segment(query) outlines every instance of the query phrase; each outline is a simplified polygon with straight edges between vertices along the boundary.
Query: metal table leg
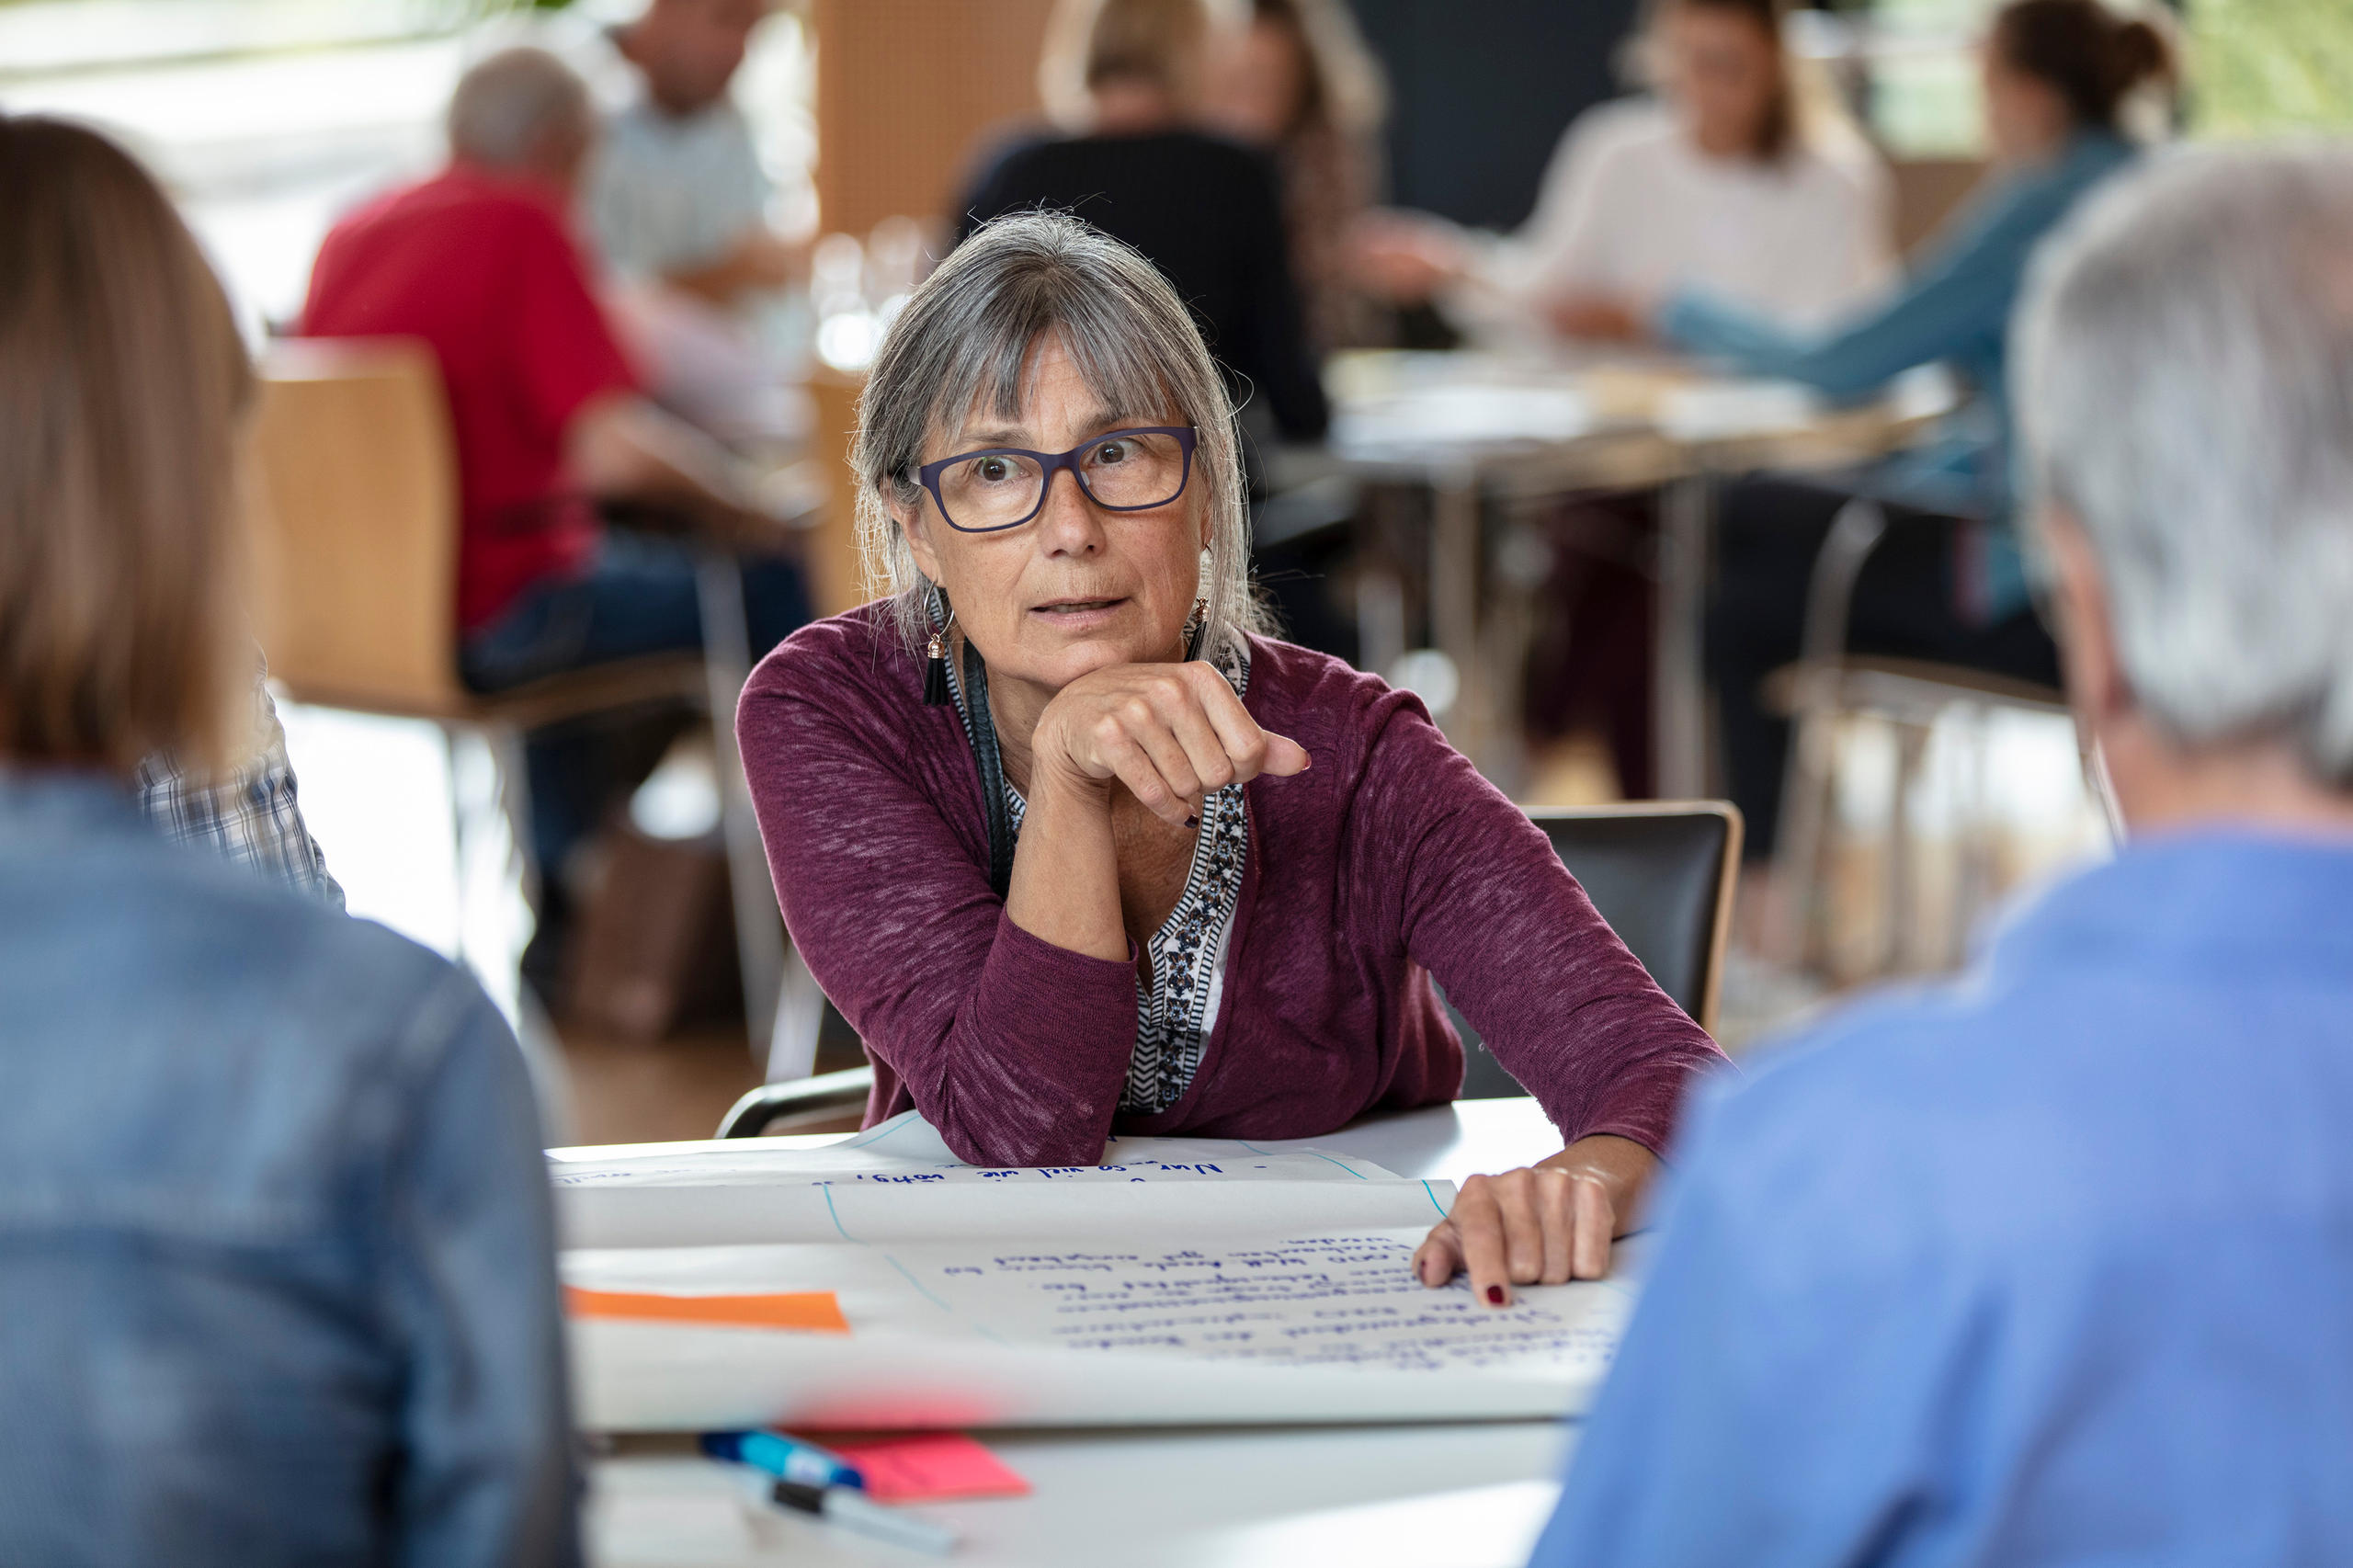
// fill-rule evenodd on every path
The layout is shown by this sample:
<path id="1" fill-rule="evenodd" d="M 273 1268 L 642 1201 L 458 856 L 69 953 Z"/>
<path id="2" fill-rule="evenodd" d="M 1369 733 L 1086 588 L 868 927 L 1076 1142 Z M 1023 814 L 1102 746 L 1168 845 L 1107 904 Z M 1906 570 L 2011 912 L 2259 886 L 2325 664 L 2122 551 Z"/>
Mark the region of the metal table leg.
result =
<path id="1" fill-rule="evenodd" d="M 1692 799 L 1707 794 L 1705 694 L 1702 653 L 1706 583 L 1713 520 L 1714 480 L 1702 472 L 1670 482 L 1661 494 L 1658 592 L 1654 633 L 1654 719 L 1657 789 L 1662 799 Z"/>
<path id="2" fill-rule="evenodd" d="M 1481 476 L 1474 465 L 1445 472 L 1434 481 L 1428 588 L 1432 643 L 1452 664 L 1459 685 L 1452 713 L 1445 726 L 1457 746 L 1484 771 L 1494 762 L 1493 682 L 1482 658 L 1479 632 L 1481 589 Z"/>
<path id="3" fill-rule="evenodd" d="M 778 1005 L 786 968 L 786 941 L 735 737 L 733 714 L 750 672 L 750 653 L 740 567 L 733 555 L 708 550 L 698 555 L 698 585 L 711 723 L 720 779 L 722 824 L 749 1039 L 756 1057 L 771 1055 Z"/>

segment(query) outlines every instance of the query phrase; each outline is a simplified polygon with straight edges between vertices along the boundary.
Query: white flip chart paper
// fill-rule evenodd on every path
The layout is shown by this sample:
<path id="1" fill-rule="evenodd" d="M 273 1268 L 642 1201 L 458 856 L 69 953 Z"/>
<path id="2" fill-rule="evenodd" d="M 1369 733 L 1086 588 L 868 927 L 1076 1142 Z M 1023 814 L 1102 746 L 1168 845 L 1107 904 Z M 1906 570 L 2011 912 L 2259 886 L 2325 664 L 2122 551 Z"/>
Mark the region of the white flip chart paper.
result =
<path id="1" fill-rule="evenodd" d="M 1634 1296 L 1627 1278 L 1522 1290 L 1507 1310 L 1480 1306 L 1461 1280 L 1433 1291 L 1414 1280 L 1406 1265 L 1427 1225 L 1265 1238 L 991 1244 L 735 1246 L 569 1253 L 566 1281 L 594 1289 L 691 1294 L 832 1289 L 853 1331 L 847 1336 L 590 1320 L 573 1325 L 577 1402 L 587 1425 L 608 1429 L 695 1429 L 775 1420 L 837 1427 L 1468 1419 L 1562 1415 L 1578 1411 L 1598 1385 Z"/>
<path id="2" fill-rule="evenodd" d="M 1358 1159 L 1233 1141 L 1114 1139 L 1095 1165 L 1002 1170 L 960 1165 L 933 1130 L 910 1115 L 828 1148 L 763 1148 L 754 1140 L 612 1155 L 587 1150 L 551 1159 L 568 1283 L 594 1290 L 689 1296 L 831 1291 L 848 1335 L 590 1317 L 571 1324 L 581 1419 L 601 1429 L 694 1430 L 790 1421 L 819 1427 L 1464 1419 L 1556 1415 L 1580 1408 L 1602 1378 L 1633 1297 L 1625 1279 L 1523 1290 L 1508 1310 L 1482 1306 L 1461 1280 L 1430 1290 L 1412 1276 L 1411 1255 L 1453 1202 L 1452 1184 L 1399 1177 Z"/>
<path id="3" fill-rule="evenodd" d="M 1584 1378 L 1606 1369 L 1627 1294 L 1615 1285 L 1528 1300 L 1502 1312 L 1476 1303 L 1465 1284 L 1433 1291 L 1414 1278 L 1409 1263 L 1422 1233 L 1326 1233 L 1242 1245 L 930 1249 L 896 1254 L 912 1283 L 941 1301 L 945 1310 L 996 1337 L 1088 1351 L 1149 1351 L 1216 1360 L 1438 1372 L 1468 1369 L 1520 1369 Z"/>

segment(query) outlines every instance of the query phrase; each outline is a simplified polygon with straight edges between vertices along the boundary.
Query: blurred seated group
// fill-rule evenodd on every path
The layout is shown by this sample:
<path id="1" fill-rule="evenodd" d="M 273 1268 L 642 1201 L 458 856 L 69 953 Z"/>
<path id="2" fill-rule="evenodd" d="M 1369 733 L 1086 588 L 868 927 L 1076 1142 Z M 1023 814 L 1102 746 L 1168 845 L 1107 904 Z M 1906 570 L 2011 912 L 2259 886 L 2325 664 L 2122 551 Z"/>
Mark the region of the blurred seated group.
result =
<path id="1" fill-rule="evenodd" d="M 2077 720 L 2108 761 L 2131 837 L 2113 861 L 2058 887 L 2000 934 L 1984 969 L 1927 994 L 1878 999 L 1741 1076 L 1636 967 L 1525 820 L 1455 754 L 1409 697 L 1252 628 L 1245 522 L 1226 392 L 1184 306 L 1142 256 L 1065 217 L 1019 217 L 989 229 L 915 294 L 879 360 L 859 442 L 869 511 L 899 593 L 828 621 L 765 664 L 745 721 L 780 867 L 904 1074 L 879 1078 L 877 1114 L 910 1102 L 975 1146 L 1062 1150 L 1073 1131 L 1185 1118 L 1193 1077 L 1230 1096 L 1197 1131 L 1327 1130 L 1371 1103 L 1426 1103 L 1460 1076 L 1426 971 L 1406 958 L 1481 976 L 1556 1116 L 1624 1148 L 1471 1184 L 1415 1265 L 1425 1284 L 1467 1271 L 1505 1306 L 1514 1286 L 1595 1274 L 1680 1110 L 1645 1293 L 1537 1549 L 1536 1563 L 2335 1562 L 2353 1557 L 2353 154 L 2340 145 L 2194 153 L 2118 173 L 2026 262 L 2009 386 Z M 0 1562 L 566 1564 L 581 1559 L 550 1192 L 514 1037 L 463 972 L 378 926 L 345 918 L 314 852 L 244 868 L 238 835 L 134 796 L 214 791 L 209 810 L 286 817 L 240 608 L 240 469 L 254 376 L 220 286 L 162 190 L 98 135 L 53 120 L 0 116 L 0 1401 L 7 1466 Z M 561 488 L 573 427 L 632 385 L 604 349 L 467 381 L 462 331 L 508 333 L 506 316 L 594 315 L 553 210 L 583 142 L 574 85 L 540 56 L 489 62 L 453 114 L 460 162 L 356 217 L 327 247 L 315 301 L 358 317 L 426 277 L 419 330 L 454 361 L 452 406 L 472 387 L 500 410 L 517 489 L 470 493 L 469 530 Z M 587 517 L 525 508 L 524 549 L 485 527 L 472 560 L 479 627 L 540 584 L 592 581 L 606 569 Z M 1228 953 L 1142 915 L 1181 884 L 1239 888 L 1241 846 L 1290 920 L 1252 922 Z M 646 455 L 686 439 L 641 412 L 613 442 L 649 489 L 614 488 L 733 517 L 718 478 Z M 1223 1002 L 1290 1063 L 1189 1050 L 1169 998 L 1232 963 Z M 972 1032 L 1016 1040 L 1038 1019 L 1071 1044 L 1009 1075 Z M 529 290 L 449 238 L 498 235 Z M 1012 421 L 1029 451 L 950 420 Z M 975 755 L 996 757 L 996 790 L 971 789 Z M 904 942 L 907 887 L 933 909 Z M 1537 963 L 1511 961 L 1532 937 L 1556 943 Z"/>
<path id="2" fill-rule="evenodd" d="M 1884 172 L 1823 106 L 1798 94 L 1780 39 L 1781 6 L 1742 0 L 1665 0 L 1648 42 L 1660 97 L 1596 108 L 1565 137 L 1527 233 L 1483 247 L 1424 221 L 1375 219 L 1361 231 L 1367 274 L 1403 297 L 1439 296 L 1465 319 L 1539 321 L 1564 338 L 1655 346 L 1742 373 L 1799 381 L 1839 400 L 1863 397 L 1918 366 L 1942 365 L 1960 377 L 1966 401 L 1929 444 L 1852 475 L 1736 482 L 1721 495 L 1706 651 L 1729 792 L 1747 816 L 1752 863 L 1775 851 L 1789 727 L 1763 701 L 1764 678 L 1797 657 L 1814 565 L 1840 506 L 1859 493 L 1881 503 L 1895 526 L 1861 570 L 1847 622 L 1848 646 L 2057 685 L 2056 650 L 2029 603 L 2025 563 L 2015 530 L 2006 348 L 2012 309 L 2033 248 L 2083 198 L 2137 154 L 2123 122 L 2138 97 L 2175 76 L 2167 41 L 2149 22 L 2119 17 L 2097 0 L 2014 0 L 1994 15 L 1981 55 L 1990 176 L 1898 278 L 1891 275 Z M 1609 679 L 1644 658 L 1640 635 L 1597 643 L 1639 581 L 1603 569 L 1566 610 L 1584 633 L 1557 657 L 1563 687 L 1602 680 L 1621 778 L 1647 782 L 1646 682 Z"/>
<path id="3" fill-rule="evenodd" d="M 1315 442 L 1330 422 L 1323 357 L 1391 336 L 1396 308 L 1434 304 L 1473 339 L 1667 352 L 1856 399 L 1925 364 L 1954 371 L 1965 398 L 1930 441 L 1858 473 L 1740 480 L 1721 494 L 1705 653 L 1728 791 L 1747 814 L 1752 862 L 1774 853 L 1789 729 L 1760 695 L 1765 678 L 1797 656 L 1811 578 L 1834 515 L 1857 494 L 1880 503 L 1893 526 L 1862 569 L 1848 619 L 1849 646 L 2055 684 L 2052 641 L 2031 608 L 2012 514 L 2005 334 L 2028 253 L 2081 197 L 2136 155 L 2123 121 L 2174 70 L 2163 36 L 2090 0 L 2015 0 L 1994 17 L 1983 53 L 1990 176 L 1903 273 L 1893 256 L 1890 177 L 1874 152 L 1785 44 L 1783 0 L 1657 0 L 1629 53 L 1643 93 L 1588 110 L 1561 139 L 1529 222 L 1515 236 L 1480 237 L 1429 217 L 1378 210 L 1381 77 L 1338 0 L 1065 0 L 1053 15 L 1039 72 L 1050 125 L 995 142 L 976 157 L 944 246 L 1011 212 L 1068 210 L 1146 256 L 1187 301 L 1239 407 L 1253 495 L 1266 489 L 1269 444 Z M 601 123 L 585 85 L 550 54 L 514 50 L 475 66 L 452 101 L 449 168 L 347 216 L 322 247 L 300 330 L 315 336 L 414 335 L 433 347 L 449 393 L 465 506 L 458 604 L 465 678 L 486 691 L 607 661 L 700 646 L 696 550 L 741 552 L 754 657 L 809 617 L 796 551 L 743 458 L 779 424 L 756 411 L 780 389 L 753 354 L 744 312 L 801 274 L 803 253 L 768 226 L 768 184 L 730 85 L 766 0 L 657 0 L 603 44 L 633 85 Z M 1565 501 L 1529 675 L 1529 721 L 1540 734 L 1597 722 L 1629 795 L 1653 790 L 1652 495 Z M 534 848 L 547 881 L 551 934 L 564 922 L 567 859 L 652 753 L 575 725 L 530 739 Z M 1322 585 L 1349 565 L 1349 540 L 1320 538 L 1261 554 L 1268 587 L 1296 635 L 1336 653 L 1357 649 L 1351 616 Z"/>
<path id="4" fill-rule="evenodd" d="M 308 337 L 421 339 L 438 360 L 454 436 L 460 504 L 457 593 L 460 673 L 476 690 L 499 691 L 583 666 L 703 646 L 697 550 L 721 548 L 741 553 L 745 620 L 756 657 L 809 618 L 807 597 L 790 534 L 760 498 L 756 478 L 728 448 L 654 402 L 605 312 L 592 259 L 572 234 L 572 205 L 597 152 L 600 129 L 585 85 L 552 54 L 522 48 L 492 56 L 465 74 L 449 108 L 449 163 L 436 176 L 373 199 L 338 222 L 320 247 L 299 330 Z M 535 856 L 549 878 L 545 953 L 562 931 L 565 860 L 630 778 L 614 778 L 608 733 L 572 724 L 532 736 L 527 748 Z M 697 182 L 657 159 L 625 150 L 596 165 L 609 210 L 633 210 L 611 192 L 640 185 L 688 192 Z M 667 12 L 710 5 L 716 0 L 665 0 Z M 757 250 L 763 240 L 739 236 L 731 245 Z M 726 233 L 723 212 L 703 229 Z"/>
<path id="5" fill-rule="evenodd" d="M 2054 684 L 2055 651 L 2031 605 L 2013 524 L 2005 335 L 2027 254 L 2080 198 L 2136 155 L 2123 121 L 2174 70 L 2162 35 L 2091 0 L 2015 0 L 1994 17 L 1982 58 L 1993 173 L 1904 273 L 1892 255 L 1890 180 L 1877 155 L 1783 42 L 1783 0 L 1657 0 L 1630 52 L 1643 93 L 1588 110 L 1564 134 L 1521 233 L 1487 238 L 1427 217 L 1378 210 L 1381 77 L 1338 0 L 1065 0 L 1053 16 L 1039 73 L 1051 124 L 983 149 L 954 209 L 949 245 L 1006 213 L 1068 210 L 1148 256 L 1188 301 L 1240 408 L 1253 494 L 1265 490 L 1268 444 L 1314 442 L 1330 422 L 1323 357 L 1389 336 L 1396 307 L 1434 304 L 1473 339 L 1665 351 L 1854 399 L 1923 364 L 1952 369 L 1966 397 L 1931 441 L 1858 473 L 1742 480 L 1721 494 L 1706 650 L 1728 790 L 1747 814 L 1753 862 L 1775 850 L 1788 729 L 1759 695 L 1765 677 L 1797 656 L 1810 582 L 1833 516 L 1854 494 L 1878 501 L 1893 525 L 1862 569 L 1847 625 L 1850 646 Z M 801 274 L 804 255 L 768 224 L 769 186 L 730 86 L 767 0 L 657 0 L 600 44 L 631 86 L 601 119 L 582 80 L 550 54 L 514 50 L 476 65 L 452 100 L 449 167 L 345 218 L 320 251 L 300 330 L 316 337 L 421 337 L 439 361 L 454 426 L 464 514 L 458 599 L 464 676 L 486 691 L 596 664 L 701 645 L 696 551 L 722 546 L 740 555 L 755 658 L 810 615 L 795 549 L 745 457 L 785 426 L 745 314 Z M 1541 733 L 1597 720 L 1630 795 L 1653 790 L 1651 495 L 1564 503 L 1529 682 L 1529 721 Z M 530 738 L 534 847 L 559 931 L 572 853 L 652 753 L 576 725 Z M 1261 557 L 1272 594 L 1303 640 L 1346 653 L 1356 637 L 1320 580 L 1347 567 L 1348 540 L 1315 540 Z M 1597 525 L 1619 548 L 1584 550 Z"/>
<path id="6" fill-rule="evenodd" d="M 1928 441 L 1859 473 L 1741 480 L 1720 494 L 1706 653 L 1728 790 L 1749 818 L 1752 863 L 1775 851 L 1789 726 L 1764 700 L 1765 678 L 1797 657 L 1813 573 L 1834 515 L 1858 494 L 1880 503 L 1892 526 L 1861 571 L 1847 621 L 1849 646 L 2056 686 L 2055 651 L 2030 605 L 2014 521 L 2005 350 L 2010 312 L 2030 250 L 2086 194 L 2136 156 L 2125 122 L 2176 74 L 2165 36 L 2092 0 L 2014 0 L 1993 17 L 1981 54 L 1990 175 L 1903 271 L 1897 268 L 1889 174 L 1835 99 L 1786 49 L 1782 0 L 1659 0 L 1630 53 L 1645 93 L 1588 110 L 1561 140 L 1529 222 L 1511 237 L 1481 237 L 1425 215 L 1370 210 L 1377 95 L 1355 86 L 1361 45 L 1320 6 L 1259 5 L 1243 28 L 1201 0 L 1072 0 L 1058 12 L 1043 76 L 1063 129 L 985 157 L 957 210 L 960 236 L 1007 210 L 1074 210 L 1153 257 L 1194 307 L 1258 440 L 1311 438 L 1327 419 L 1314 359 L 1334 346 L 1378 340 L 1365 306 L 1436 304 L 1472 340 L 1668 352 L 1742 374 L 1797 380 L 1838 401 L 1866 397 L 1915 367 L 1942 365 L 1959 380 L 1963 402 Z M 1591 718 L 1610 740 L 1622 788 L 1648 794 L 1653 776 L 1649 496 L 1586 496 L 1562 509 L 1545 623 L 1529 672 L 1529 721 L 1540 732 Z M 1323 630 L 1291 553 L 1266 560 L 1282 607 L 1302 632 Z"/>

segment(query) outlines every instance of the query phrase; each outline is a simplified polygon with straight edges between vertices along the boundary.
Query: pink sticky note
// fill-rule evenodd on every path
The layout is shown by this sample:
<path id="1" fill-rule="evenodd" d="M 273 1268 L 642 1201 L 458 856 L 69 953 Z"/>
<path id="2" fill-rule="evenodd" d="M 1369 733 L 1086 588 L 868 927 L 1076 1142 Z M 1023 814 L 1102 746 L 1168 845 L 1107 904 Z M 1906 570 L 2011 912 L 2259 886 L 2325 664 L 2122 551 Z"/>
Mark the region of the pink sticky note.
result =
<path id="1" fill-rule="evenodd" d="M 858 1468 L 864 1477 L 869 1495 L 882 1503 L 919 1502 L 951 1498 L 1028 1495 L 1032 1488 L 974 1438 L 960 1433 L 931 1432 L 894 1436 L 841 1435 L 814 1439 Z"/>

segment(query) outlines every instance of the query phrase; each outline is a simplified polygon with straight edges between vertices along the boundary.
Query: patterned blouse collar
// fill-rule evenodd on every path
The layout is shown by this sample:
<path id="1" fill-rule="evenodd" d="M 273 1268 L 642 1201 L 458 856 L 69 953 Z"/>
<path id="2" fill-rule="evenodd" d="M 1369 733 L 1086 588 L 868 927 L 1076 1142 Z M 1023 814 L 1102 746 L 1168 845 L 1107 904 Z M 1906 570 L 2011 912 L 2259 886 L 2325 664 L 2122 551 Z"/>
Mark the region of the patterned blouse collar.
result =
<path id="1" fill-rule="evenodd" d="M 1139 1031 L 1119 1108 L 1130 1114 L 1154 1115 L 1172 1108 L 1191 1085 L 1215 1020 L 1214 1010 L 1248 853 L 1248 821 L 1241 785 L 1233 784 L 1208 792 L 1203 801 L 1194 853 L 1184 889 L 1167 919 L 1143 944 L 1151 975 L 1137 978 Z M 1246 639 L 1236 634 L 1210 660 L 1240 696 L 1247 691 L 1251 660 Z M 1026 811 L 1026 800 L 1008 779 L 1005 787 L 1006 805 L 1017 840 Z M 951 695 L 969 740 L 972 730 L 960 682 L 951 681 Z"/>

